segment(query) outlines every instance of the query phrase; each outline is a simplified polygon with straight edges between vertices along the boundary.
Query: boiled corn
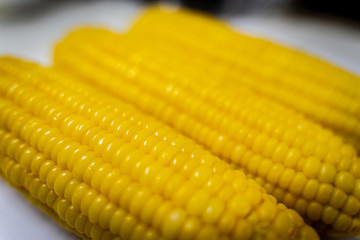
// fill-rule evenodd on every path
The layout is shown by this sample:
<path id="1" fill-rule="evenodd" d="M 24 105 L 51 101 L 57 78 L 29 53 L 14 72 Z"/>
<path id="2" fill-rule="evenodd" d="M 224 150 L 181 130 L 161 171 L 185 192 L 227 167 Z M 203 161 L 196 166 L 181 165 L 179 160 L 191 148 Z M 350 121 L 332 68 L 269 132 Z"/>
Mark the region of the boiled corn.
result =
<path id="1" fill-rule="evenodd" d="M 107 91 L 146 112 L 153 115 L 193 139 L 224 159 L 228 160 L 237 168 L 243 169 L 250 174 L 280 201 L 297 210 L 320 228 L 330 229 L 338 233 L 357 233 L 360 229 L 359 215 L 360 211 L 360 163 L 355 151 L 350 145 L 344 144 L 341 138 L 319 125 L 310 121 L 289 109 L 247 90 L 224 87 L 220 87 L 220 78 L 213 84 L 204 84 L 209 79 L 218 79 L 214 75 L 201 71 L 202 76 L 199 84 L 186 74 L 181 75 L 181 64 L 177 68 L 166 65 L 166 61 L 171 61 L 167 54 L 155 53 L 149 48 L 136 48 L 141 45 L 141 39 L 118 35 L 105 30 L 93 29 L 83 29 L 74 32 L 56 47 L 54 57 L 55 65 Z M 168 76 L 163 69 L 152 66 L 153 61 L 163 58 L 161 64 L 171 70 Z M 171 77 L 172 72 L 180 76 Z M 272 109 L 273 113 L 269 113 L 267 109 Z M 179 57 L 174 53 L 173 58 Z"/>
<path id="2" fill-rule="evenodd" d="M 246 178 L 243 173 L 231 169 L 228 165 L 193 142 L 153 119 L 145 116 L 132 107 L 74 79 L 54 69 L 44 69 L 32 64 L 11 58 L 0 58 L 0 158 L 1 174 L 12 184 L 28 194 L 56 216 L 70 229 L 86 239 L 271 239 L 319 239 L 313 229 L 306 225 L 296 212 L 288 209 L 266 193 L 255 181 Z"/>
<path id="3" fill-rule="evenodd" d="M 130 33 L 135 35 L 142 39 L 146 36 L 147 44 L 152 37 L 157 37 L 157 45 L 161 40 L 162 46 L 171 43 L 176 45 L 175 49 L 190 53 L 198 53 L 192 54 L 192 58 L 199 58 L 206 63 L 205 67 L 212 63 L 217 63 L 214 67 L 219 69 L 224 78 L 236 85 L 243 87 L 248 87 L 261 94 L 269 97 L 302 112 L 313 119 L 326 126 L 331 128 L 360 150 L 360 78 L 330 64 L 316 58 L 265 40 L 236 33 L 227 26 L 210 18 L 186 11 L 167 12 L 154 8 L 144 14 L 131 30 Z M 244 72 L 248 73 L 245 78 Z"/>

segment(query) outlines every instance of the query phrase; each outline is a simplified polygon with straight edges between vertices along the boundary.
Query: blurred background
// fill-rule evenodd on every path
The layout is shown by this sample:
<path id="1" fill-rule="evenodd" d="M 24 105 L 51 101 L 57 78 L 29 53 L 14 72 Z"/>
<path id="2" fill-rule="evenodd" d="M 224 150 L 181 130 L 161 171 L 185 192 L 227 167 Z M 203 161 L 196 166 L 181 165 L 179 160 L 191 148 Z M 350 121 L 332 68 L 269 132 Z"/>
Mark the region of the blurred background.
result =
<path id="1" fill-rule="evenodd" d="M 64 34 L 77 26 L 89 24 L 96 25 L 103 25 L 118 30 L 125 31 L 138 15 L 144 5 L 160 3 L 173 4 L 201 10 L 225 19 L 237 29 L 253 35 L 262 36 L 278 41 L 317 55 L 342 66 L 353 72 L 360 74 L 360 14 L 355 0 L 344 0 L 340 1 L 332 0 L 169 0 L 165 1 L 147 0 L 120 0 L 116 1 L 92 0 L 75 1 L 55 0 L 0 0 L 0 53 L 16 54 L 37 60 L 44 64 L 48 63 L 51 58 L 49 50 L 53 43 Z"/>
<path id="2" fill-rule="evenodd" d="M 225 20 L 237 30 L 253 35 L 267 38 L 279 43 L 290 46 L 320 57 L 360 75 L 360 15 L 356 0 L 236 0 L 179 0 L 157 1 L 150 0 L 124 1 L 97 1 L 91 0 L 81 1 L 41 0 L 0 0 L 0 55 L 13 55 L 21 57 L 47 65 L 51 63 L 52 46 L 68 32 L 80 26 L 89 25 L 102 26 L 118 31 L 126 31 L 141 12 L 146 4 L 165 3 L 192 8 L 207 12 Z M 50 239 L 54 240 L 77 239 L 74 235 L 70 234 L 28 203 L 17 191 L 11 188 L 0 178 L 0 240 L 30 239 Z"/>
<path id="3" fill-rule="evenodd" d="M 336 0 L 170 0 L 166 1 L 148 0 L 136 0 L 139 2 L 151 3 L 160 2 L 167 2 L 214 13 L 219 13 L 223 12 L 230 13 L 242 13 L 261 9 L 272 8 L 276 8 L 286 6 L 295 9 L 303 11 L 320 12 L 328 14 L 336 15 L 356 20 L 360 20 L 360 15 L 357 8 L 358 4 L 356 0 L 344 0 L 340 1 Z M 4 10 L 12 8 L 17 8 L 28 7 L 37 5 L 54 4 L 55 2 L 62 3 L 66 1 L 52 0 L 0 0 L 0 7 Z"/>

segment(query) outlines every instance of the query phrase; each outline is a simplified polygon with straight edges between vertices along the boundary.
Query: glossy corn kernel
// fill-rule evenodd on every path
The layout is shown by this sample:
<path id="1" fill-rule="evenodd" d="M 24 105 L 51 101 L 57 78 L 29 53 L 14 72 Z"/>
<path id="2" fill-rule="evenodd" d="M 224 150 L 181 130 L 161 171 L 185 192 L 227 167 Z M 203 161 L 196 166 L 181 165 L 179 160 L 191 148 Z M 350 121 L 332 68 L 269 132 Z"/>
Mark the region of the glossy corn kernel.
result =
<path id="1" fill-rule="evenodd" d="M 167 12 L 154 8 L 146 12 L 129 32 L 143 39 L 146 34 L 147 44 L 153 38 L 158 39 L 153 45 L 160 45 L 167 53 L 166 46 L 169 42 L 174 44 L 173 51 L 181 52 L 180 54 L 192 53 L 197 52 L 190 59 L 196 58 L 196 62 L 202 62 L 202 67 L 208 71 L 213 69 L 208 68 L 209 64 L 216 62 L 215 70 L 223 79 L 227 79 L 235 85 L 250 88 L 256 92 L 281 102 L 303 113 L 322 124 L 331 128 L 340 134 L 349 142 L 355 145 L 358 151 L 360 147 L 360 78 L 326 62 L 298 51 L 287 48 L 263 39 L 251 37 L 236 32 L 224 24 L 213 19 L 185 11 L 175 11 Z M 176 33 L 172 34 L 172 29 L 176 29 Z M 165 38 L 167 41 L 158 41 Z"/>
<path id="2" fill-rule="evenodd" d="M 217 77 L 195 68 L 191 72 L 203 75 L 195 79 L 181 67 L 176 68 L 165 64 L 173 58 L 186 59 L 174 54 L 169 59 L 168 52 L 162 54 L 145 47 L 139 48 L 140 39 L 115 34 L 105 30 L 93 29 L 83 29 L 74 32 L 56 47 L 54 59 L 57 66 L 74 74 L 148 113 L 161 120 L 201 144 L 215 154 L 255 177 L 269 193 L 273 194 L 278 200 L 297 210 L 313 222 L 324 224 L 326 228 L 337 232 L 350 233 L 358 231 L 348 224 L 343 228 L 337 227 L 344 217 L 327 219 L 320 217 L 327 205 L 337 208 L 337 217 L 344 213 L 356 222 L 359 214 L 360 195 L 358 194 L 360 173 L 359 169 L 360 162 L 353 148 L 349 145 L 343 143 L 342 139 L 328 130 L 291 110 L 244 89 L 230 89 L 219 85 L 204 84 L 208 79 Z M 157 60 L 170 68 L 169 72 L 151 65 Z"/>
<path id="3" fill-rule="evenodd" d="M 142 114 L 132 107 L 103 93 L 97 89 L 80 82 L 55 70 L 44 69 L 32 64 L 11 58 L 1 58 L 0 64 L 0 174 L 13 185 L 21 189 L 33 199 L 45 206 L 69 229 L 85 239 L 245 239 L 263 238 L 266 232 L 275 239 L 318 239 L 316 232 L 304 223 L 300 216 L 280 204 L 254 181 L 248 178 L 241 172 L 237 171 L 193 142 L 157 121 Z M 265 214 L 269 210 L 272 214 Z"/>

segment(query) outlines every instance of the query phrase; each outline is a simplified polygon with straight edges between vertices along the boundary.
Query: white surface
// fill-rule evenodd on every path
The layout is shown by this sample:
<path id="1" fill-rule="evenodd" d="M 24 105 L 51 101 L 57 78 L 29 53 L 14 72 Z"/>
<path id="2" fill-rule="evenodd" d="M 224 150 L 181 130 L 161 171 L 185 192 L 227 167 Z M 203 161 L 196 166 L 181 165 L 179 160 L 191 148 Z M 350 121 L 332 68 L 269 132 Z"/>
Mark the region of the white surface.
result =
<path id="1" fill-rule="evenodd" d="M 35 239 L 40 240 L 78 240 L 79 238 L 75 235 L 65 230 L 48 216 L 37 208 L 36 208 L 19 192 L 13 188 L 12 188 L 0 177 L 0 240 L 31 240 Z"/>
<path id="2" fill-rule="evenodd" d="M 127 28 L 129 24 L 141 7 L 137 5 L 121 2 L 105 2 L 99 1 L 87 3 L 67 3 L 27 17 L 21 17 L 12 20 L 0 18 L 0 55 L 11 54 L 28 58 L 48 65 L 51 61 L 51 53 L 53 44 L 70 30 L 82 25 L 99 25 L 118 30 Z M 246 16 L 229 19 L 234 25 L 253 34 L 266 36 L 273 39 L 317 54 L 354 72 L 360 73 L 360 32 L 352 28 L 317 20 L 311 20 L 271 14 Z M 49 239 L 53 240 L 78 239 L 73 235 L 68 233 L 25 200 L 22 196 L 0 179 L 0 240 L 34 239 L 41 240 Z"/>
<path id="3" fill-rule="evenodd" d="M 50 7 L 47 9 L 40 10 L 38 14 L 29 14 L 29 16 L 21 16 L 17 19 L 0 19 L 0 54 L 13 54 L 35 60 L 45 64 L 50 63 L 51 59 L 52 46 L 67 33 L 74 29 L 84 26 L 95 26 L 111 28 L 115 30 L 126 29 L 130 24 L 132 19 L 137 17 L 136 13 L 138 13 L 140 6 L 124 2 L 111 2 L 93 1 L 95 2 L 81 3 L 81 2 L 61 4 Z"/>

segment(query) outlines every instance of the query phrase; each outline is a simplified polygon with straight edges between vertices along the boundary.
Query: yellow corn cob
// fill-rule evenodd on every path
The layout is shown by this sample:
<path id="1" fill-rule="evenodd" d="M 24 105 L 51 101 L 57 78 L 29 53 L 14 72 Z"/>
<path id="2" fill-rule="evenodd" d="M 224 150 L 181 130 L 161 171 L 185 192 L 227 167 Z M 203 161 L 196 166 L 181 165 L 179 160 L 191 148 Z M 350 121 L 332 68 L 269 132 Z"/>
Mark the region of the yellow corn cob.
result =
<path id="1" fill-rule="evenodd" d="M 136 51 L 136 46 L 141 46 L 141 39 L 127 38 L 104 30 L 84 29 L 72 33 L 56 47 L 54 55 L 55 64 L 93 84 L 153 115 L 193 139 L 224 159 L 229 161 L 237 168 L 243 169 L 250 174 L 280 201 L 297 210 L 320 228 L 329 228 L 340 233 L 358 233 L 360 225 L 360 163 L 353 148 L 343 143 L 341 139 L 330 131 L 275 103 L 255 95 L 249 90 L 222 88 L 217 85 L 205 85 L 206 80 L 216 77 L 204 71 L 199 84 L 186 74 L 181 74 L 182 65 L 178 65 L 178 71 L 164 63 L 171 60 L 166 57 L 168 53 L 148 54 L 152 51 L 143 47 Z M 157 58 L 163 58 L 164 70 L 153 65 Z M 175 54 L 170 58 L 178 58 Z M 165 73 L 169 67 L 169 74 Z M 269 114 L 268 109 L 274 111 Z"/>
<path id="2" fill-rule="evenodd" d="M 219 69 L 224 78 L 228 79 L 234 84 L 242 87 L 246 86 L 257 92 L 290 106 L 324 125 L 333 129 L 360 150 L 360 78 L 315 58 L 261 39 L 257 39 L 236 33 L 224 24 L 186 11 L 178 11 L 174 13 L 167 13 L 154 8 L 145 14 L 129 32 L 141 38 L 146 37 L 146 45 L 152 37 L 157 36 L 157 45 L 161 39 L 163 45 L 174 43 L 173 49 L 192 53 L 197 52 L 196 57 L 200 59 L 205 63 L 216 62 L 215 68 Z M 248 73 L 246 77 L 242 75 Z"/>
<path id="3" fill-rule="evenodd" d="M 1 173 L 10 183 L 23 191 L 59 218 L 61 223 L 85 239 L 284 239 L 318 239 L 315 231 L 304 223 L 301 217 L 295 212 L 280 204 L 253 180 L 247 179 L 243 173 L 233 170 L 225 163 L 186 138 L 160 123 L 140 113 L 135 109 L 101 92 L 55 70 L 44 69 L 32 64 L 9 58 L 0 58 L 0 165 Z"/>

